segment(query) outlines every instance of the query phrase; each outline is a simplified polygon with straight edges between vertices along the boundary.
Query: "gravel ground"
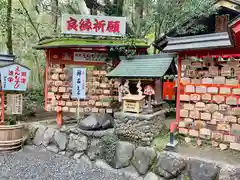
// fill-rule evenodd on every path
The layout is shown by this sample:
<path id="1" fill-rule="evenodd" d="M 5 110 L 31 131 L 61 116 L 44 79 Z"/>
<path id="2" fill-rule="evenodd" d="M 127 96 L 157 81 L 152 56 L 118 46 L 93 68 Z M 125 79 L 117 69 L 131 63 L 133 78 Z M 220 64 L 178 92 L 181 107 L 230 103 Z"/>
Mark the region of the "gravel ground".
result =
<path id="1" fill-rule="evenodd" d="M 25 147 L 24 149 L 19 151 L 20 152 L 8 153 L 0 154 L 0 180 L 106 180 L 133 180 L 122 175 L 101 169 L 91 169 L 87 168 L 80 164 L 76 163 L 76 161 L 63 156 L 58 155 L 35 148 L 31 147 Z"/>

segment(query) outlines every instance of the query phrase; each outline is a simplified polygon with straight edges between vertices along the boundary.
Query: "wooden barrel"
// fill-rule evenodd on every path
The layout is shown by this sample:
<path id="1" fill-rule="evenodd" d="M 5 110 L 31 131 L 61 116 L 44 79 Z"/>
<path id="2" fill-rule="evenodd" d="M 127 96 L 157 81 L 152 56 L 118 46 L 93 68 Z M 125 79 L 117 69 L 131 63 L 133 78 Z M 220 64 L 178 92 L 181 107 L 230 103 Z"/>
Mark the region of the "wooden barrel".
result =
<path id="1" fill-rule="evenodd" d="M 24 125 L 22 124 L 18 124 L 16 125 L 0 125 L 0 151 L 9 151 L 21 148 L 23 139 L 24 131 Z"/>

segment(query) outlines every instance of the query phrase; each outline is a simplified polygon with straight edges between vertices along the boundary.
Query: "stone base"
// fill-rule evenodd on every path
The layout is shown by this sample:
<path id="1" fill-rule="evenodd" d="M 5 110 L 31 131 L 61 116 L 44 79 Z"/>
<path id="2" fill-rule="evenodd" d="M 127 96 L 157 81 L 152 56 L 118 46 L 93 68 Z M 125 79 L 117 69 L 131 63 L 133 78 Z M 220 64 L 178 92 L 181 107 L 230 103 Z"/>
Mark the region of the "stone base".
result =
<path id="1" fill-rule="evenodd" d="M 176 147 L 178 143 L 178 141 L 174 140 L 173 144 L 169 143 L 165 146 L 167 147 L 174 148 L 176 148 Z"/>
<path id="2" fill-rule="evenodd" d="M 164 124 L 165 116 L 165 112 L 166 111 L 162 110 L 156 112 L 152 114 L 141 114 L 129 113 L 117 112 L 114 114 L 115 122 L 115 127 L 116 133 L 119 138 L 119 139 L 126 140 L 145 146 L 150 145 L 153 139 L 164 130 L 166 130 L 166 125 Z"/>
<path id="3" fill-rule="evenodd" d="M 181 156 L 176 153 L 168 152 L 157 152 L 153 147 L 137 147 L 133 144 L 129 142 L 116 140 L 116 147 L 115 151 L 111 151 L 106 155 L 115 157 L 111 163 L 107 164 L 105 159 L 98 155 L 101 147 L 99 135 L 89 134 L 81 132 L 76 127 L 64 128 L 60 130 L 42 125 L 41 126 L 37 125 L 35 130 L 28 142 L 32 141 L 33 144 L 39 147 L 43 151 L 47 151 L 75 159 L 77 164 L 78 163 L 84 167 L 89 168 L 96 167 L 110 170 L 112 172 L 116 172 L 124 174 L 126 178 L 130 177 L 143 179 L 145 180 L 170 179 L 174 180 L 187 179 L 202 180 L 206 179 L 211 180 L 217 180 L 240 179 L 240 173 L 236 166 L 231 171 L 225 162 L 223 165 L 207 162 L 203 160 L 195 159 Z M 174 141 L 174 146 L 178 142 Z M 154 166 L 154 169 L 150 168 Z M 141 123 L 142 121 L 137 122 Z"/>

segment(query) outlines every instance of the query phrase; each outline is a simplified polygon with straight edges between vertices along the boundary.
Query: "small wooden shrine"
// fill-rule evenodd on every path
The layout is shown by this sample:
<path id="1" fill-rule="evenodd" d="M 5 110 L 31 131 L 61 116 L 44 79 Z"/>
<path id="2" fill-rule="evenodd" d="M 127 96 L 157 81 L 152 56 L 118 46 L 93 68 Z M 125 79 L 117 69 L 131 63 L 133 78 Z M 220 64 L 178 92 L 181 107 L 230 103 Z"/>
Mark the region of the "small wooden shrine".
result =
<path id="1" fill-rule="evenodd" d="M 179 56 L 178 61 L 178 83 L 177 96 L 176 119 L 178 123 L 178 132 L 196 139 L 199 146 L 203 143 L 201 142 L 210 141 L 214 147 L 229 147 L 234 150 L 240 150 L 240 110 L 239 106 L 240 102 L 240 51 L 239 47 L 240 33 L 240 19 L 237 19 L 229 24 L 229 32 L 225 32 L 201 35 L 173 38 L 167 38 L 167 45 L 163 50 L 168 53 L 171 52 L 177 52 Z"/>
<path id="2" fill-rule="evenodd" d="M 119 98 L 119 102 L 122 102 L 122 98 L 124 100 L 123 105 L 123 111 L 126 111 L 126 100 L 133 102 L 139 101 L 139 104 L 141 104 L 140 109 L 137 110 L 137 113 L 142 112 L 142 111 L 151 113 L 160 109 L 163 103 L 163 90 L 164 76 L 169 75 L 173 75 L 177 74 L 177 72 L 174 60 L 175 54 L 160 54 L 158 55 L 143 55 L 135 56 L 129 59 L 122 57 L 119 65 L 109 73 L 108 72 L 107 77 L 114 80 L 119 83 L 118 94 Z M 136 107 L 136 103 L 131 103 L 132 110 Z M 142 107 L 143 97 L 148 97 L 144 101 L 144 107 Z"/>
<path id="3" fill-rule="evenodd" d="M 45 111 L 57 111 L 57 121 L 60 126 L 63 124 L 62 118 L 64 112 L 76 113 L 79 109 L 79 113 L 113 113 L 114 110 L 112 104 L 113 101 L 118 100 L 118 84 L 106 77 L 106 74 L 119 64 L 119 55 L 125 55 L 123 51 L 127 48 L 137 52 L 135 54 L 147 54 L 147 48 L 149 47 L 146 41 L 142 40 L 130 39 L 126 40 L 120 36 L 125 36 L 126 23 L 126 19 L 122 17 L 92 16 L 72 15 L 67 15 L 63 18 L 62 30 L 64 34 L 75 34 L 75 37 L 70 37 L 46 39 L 40 42 L 35 48 L 41 50 L 45 50 L 46 54 L 45 85 Z M 72 96 L 72 93 L 74 88 L 74 83 L 76 84 L 79 82 L 73 82 L 73 68 L 86 68 L 86 81 L 80 91 L 84 91 L 86 95 L 85 98 L 78 99 Z M 78 22 L 89 21 L 91 26 L 87 28 Z M 101 27 L 94 25 L 97 20 L 106 22 Z M 117 27 L 111 25 L 111 23 L 116 21 Z M 130 45 L 133 41 L 134 46 Z"/>
<path id="4" fill-rule="evenodd" d="M 1 72 L 0 75 L 0 117 L 1 121 L 0 123 L 1 125 L 4 121 L 4 116 L 5 102 L 4 104 L 5 98 L 3 88 L 1 86 Z M 4 54 L 0 54 L 0 68 L 5 65 L 10 64 L 14 62 L 14 58 L 16 58 L 12 55 Z"/>

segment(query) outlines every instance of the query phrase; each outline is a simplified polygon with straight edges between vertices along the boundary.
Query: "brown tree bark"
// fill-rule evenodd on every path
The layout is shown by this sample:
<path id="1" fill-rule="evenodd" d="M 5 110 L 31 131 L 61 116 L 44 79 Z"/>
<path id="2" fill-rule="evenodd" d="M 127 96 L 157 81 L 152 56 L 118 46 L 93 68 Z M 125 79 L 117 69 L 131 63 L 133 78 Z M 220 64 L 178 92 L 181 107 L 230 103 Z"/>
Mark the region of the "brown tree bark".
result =
<path id="1" fill-rule="evenodd" d="M 58 0 L 52 0 L 51 6 L 52 14 L 53 21 L 54 27 L 54 32 L 56 33 L 58 29 L 58 18 L 59 8 L 59 4 Z"/>
<path id="2" fill-rule="evenodd" d="M 143 16 L 143 11 L 144 1 L 142 0 L 135 0 L 135 18 L 136 28 L 135 26 L 136 30 L 136 34 L 139 38 L 141 35 L 141 30 L 142 22 L 141 24 Z"/>
<path id="3" fill-rule="evenodd" d="M 7 9 L 7 42 L 6 44 L 8 51 L 9 54 L 13 54 L 13 50 L 12 35 L 12 0 L 8 0 Z"/>

